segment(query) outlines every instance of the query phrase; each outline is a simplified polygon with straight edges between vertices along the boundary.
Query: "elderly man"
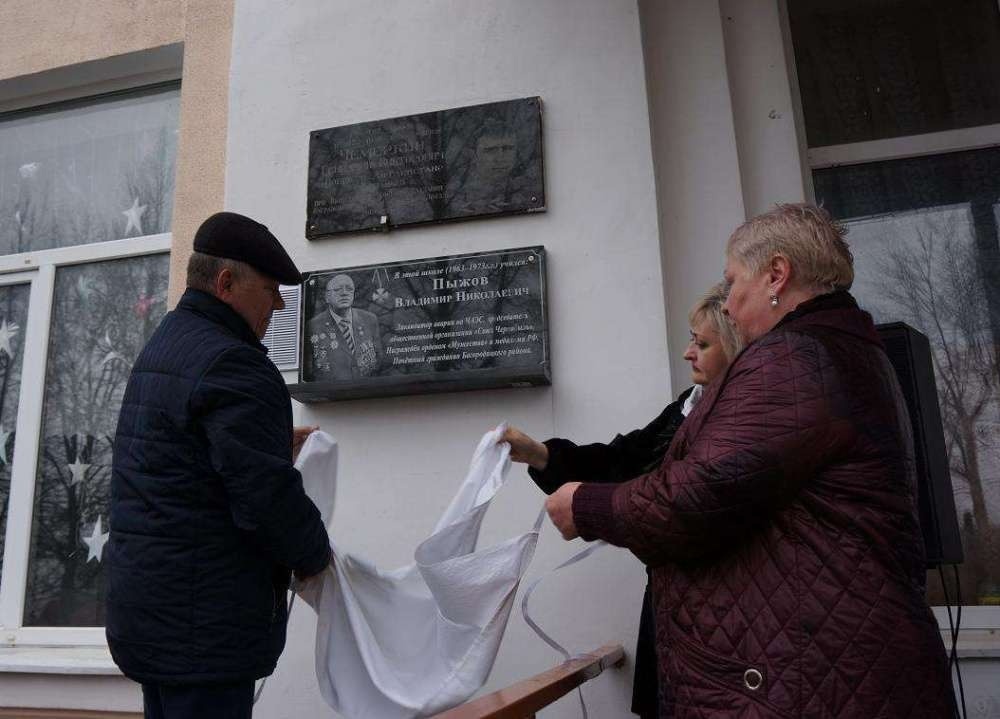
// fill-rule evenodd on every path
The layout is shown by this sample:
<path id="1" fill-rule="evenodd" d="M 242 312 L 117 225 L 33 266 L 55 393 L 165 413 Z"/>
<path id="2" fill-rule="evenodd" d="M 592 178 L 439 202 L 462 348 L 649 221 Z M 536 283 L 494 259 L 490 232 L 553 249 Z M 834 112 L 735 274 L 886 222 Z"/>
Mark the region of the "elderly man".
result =
<path id="1" fill-rule="evenodd" d="M 307 380 L 320 381 L 355 379 L 377 374 L 382 358 L 382 349 L 378 321 L 373 313 L 353 307 L 355 295 L 355 284 L 348 274 L 336 274 L 327 281 L 325 289 L 326 310 L 310 319 L 306 327 L 306 342 L 308 350 L 305 354 L 306 369 L 305 376 Z"/>
<path id="2" fill-rule="evenodd" d="M 274 310 L 283 308 L 278 282 L 297 285 L 302 277 L 275 237 L 261 224 L 235 213 L 219 213 L 207 219 L 197 232 L 188 268 L 187 289 L 174 311 L 167 314 L 136 361 L 124 397 L 114 445 L 108 561 L 107 636 L 112 655 L 124 674 L 142 684 L 146 719 L 250 718 L 254 680 L 272 673 L 286 638 L 286 596 L 292 571 L 302 578 L 320 572 L 330 561 L 329 539 L 317 509 L 307 496 L 292 459 L 311 428 L 293 429 L 290 399 L 285 384 L 260 343 Z"/>

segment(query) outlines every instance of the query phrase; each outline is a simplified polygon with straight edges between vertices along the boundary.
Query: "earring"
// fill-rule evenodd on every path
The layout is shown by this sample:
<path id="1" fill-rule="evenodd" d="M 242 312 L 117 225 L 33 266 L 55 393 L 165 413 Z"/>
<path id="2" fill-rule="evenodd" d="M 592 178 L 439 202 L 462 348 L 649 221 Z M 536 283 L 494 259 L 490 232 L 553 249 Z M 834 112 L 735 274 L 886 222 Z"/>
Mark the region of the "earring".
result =
<path id="1" fill-rule="evenodd" d="M 770 303 L 772 307 L 777 307 L 779 303 L 779 299 L 777 295 L 775 294 L 771 294 L 770 297 Z"/>

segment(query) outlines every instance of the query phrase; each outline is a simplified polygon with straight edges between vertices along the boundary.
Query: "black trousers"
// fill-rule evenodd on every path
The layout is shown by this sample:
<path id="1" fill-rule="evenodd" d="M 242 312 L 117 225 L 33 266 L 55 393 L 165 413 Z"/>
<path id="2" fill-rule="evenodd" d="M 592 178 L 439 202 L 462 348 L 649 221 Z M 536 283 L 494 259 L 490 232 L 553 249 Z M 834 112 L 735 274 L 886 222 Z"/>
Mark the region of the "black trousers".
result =
<path id="1" fill-rule="evenodd" d="M 659 716 L 659 686 L 654 619 L 650 586 L 648 582 L 643 599 L 635 656 L 635 668 L 631 711 L 642 719 L 654 719 Z"/>
<path id="2" fill-rule="evenodd" d="M 254 681 L 231 684 L 184 685 L 142 684 L 145 719 L 251 719 L 254 689 Z"/>

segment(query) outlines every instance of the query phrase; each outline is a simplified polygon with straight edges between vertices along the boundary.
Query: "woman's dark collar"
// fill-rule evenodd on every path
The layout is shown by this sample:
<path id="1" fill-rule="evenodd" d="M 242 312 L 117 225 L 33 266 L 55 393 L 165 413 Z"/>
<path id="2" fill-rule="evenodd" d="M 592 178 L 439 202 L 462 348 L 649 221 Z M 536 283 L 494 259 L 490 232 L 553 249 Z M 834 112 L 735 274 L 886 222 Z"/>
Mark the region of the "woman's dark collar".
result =
<path id="1" fill-rule="evenodd" d="M 801 303 L 793 310 L 785 315 L 772 329 L 777 329 L 791 322 L 814 312 L 845 309 L 857 309 L 858 305 L 852 295 L 847 290 L 838 290 L 833 292 L 817 296 Z"/>

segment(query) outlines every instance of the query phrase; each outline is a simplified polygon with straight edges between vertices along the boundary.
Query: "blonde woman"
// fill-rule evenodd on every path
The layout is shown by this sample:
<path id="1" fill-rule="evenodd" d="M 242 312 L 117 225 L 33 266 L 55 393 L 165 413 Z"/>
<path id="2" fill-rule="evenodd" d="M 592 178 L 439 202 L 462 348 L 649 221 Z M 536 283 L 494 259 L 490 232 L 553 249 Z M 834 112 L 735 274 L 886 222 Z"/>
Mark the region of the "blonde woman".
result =
<path id="1" fill-rule="evenodd" d="M 620 483 L 654 470 L 659 466 L 679 426 L 698 401 L 703 387 L 719 377 L 739 351 L 740 341 L 733 327 L 724 314 L 725 285 L 721 283 L 712 288 L 692 309 L 688 317 L 692 335 L 683 357 L 691 364 L 691 379 L 694 384 L 671 403 L 647 426 L 616 437 L 608 444 L 577 445 L 567 439 L 553 438 L 540 443 L 512 426 L 501 439 L 511 444 L 511 460 L 528 464 L 530 477 L 549 495 L 567 482 L 578 481 Z M 632 711 L 644 719 L 654 719 L 657 715 L 658 692 L 654 633 L 648 584 L 643 601 L 636 651 Z"/>

